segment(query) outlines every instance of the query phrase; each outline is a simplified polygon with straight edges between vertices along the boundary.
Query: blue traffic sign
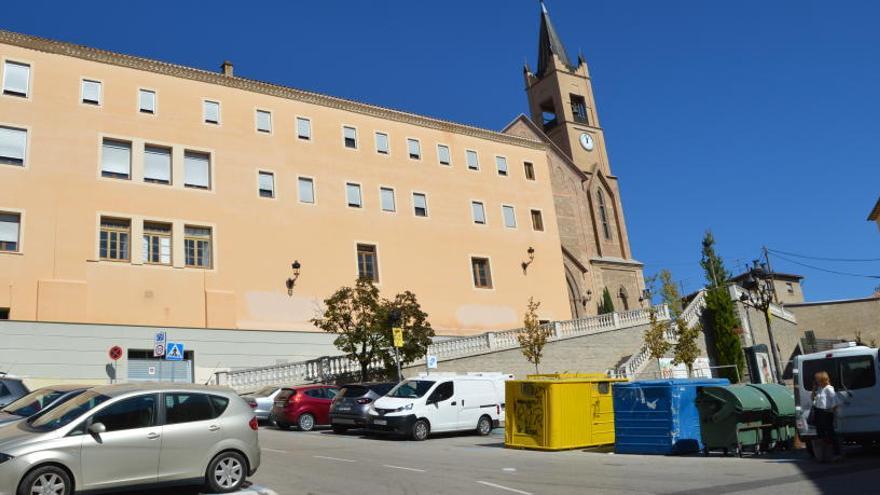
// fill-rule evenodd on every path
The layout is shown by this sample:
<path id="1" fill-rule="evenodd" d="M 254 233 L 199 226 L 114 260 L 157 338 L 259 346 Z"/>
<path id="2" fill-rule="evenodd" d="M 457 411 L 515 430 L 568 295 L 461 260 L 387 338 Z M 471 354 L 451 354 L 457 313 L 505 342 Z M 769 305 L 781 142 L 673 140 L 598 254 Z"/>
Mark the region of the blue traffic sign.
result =
<path id="1" fill-rule="evenodd" d="M 180 343 L 168 342 L 166 346 L 165 353 L 165 359 L 173 361 L 182 361 L 184 358 L 184 344 Z"/>

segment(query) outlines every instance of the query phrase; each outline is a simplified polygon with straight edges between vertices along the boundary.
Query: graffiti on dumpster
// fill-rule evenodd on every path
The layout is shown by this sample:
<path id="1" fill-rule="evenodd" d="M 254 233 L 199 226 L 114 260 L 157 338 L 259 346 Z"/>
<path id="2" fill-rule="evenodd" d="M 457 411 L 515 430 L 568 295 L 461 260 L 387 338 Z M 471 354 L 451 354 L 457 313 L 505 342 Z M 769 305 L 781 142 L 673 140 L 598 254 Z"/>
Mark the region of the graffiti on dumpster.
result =
<path id="1" fill-rule="evenodd" d="M 544 414 L 544 389 L 540 387 L 535 387 L 531 384 L 527 383 L 523 385 L 521 398 L 518 398 L 515 403 L 515 417 L 516 433 L 534 436 L 539 436 L 543 434 Z"/>

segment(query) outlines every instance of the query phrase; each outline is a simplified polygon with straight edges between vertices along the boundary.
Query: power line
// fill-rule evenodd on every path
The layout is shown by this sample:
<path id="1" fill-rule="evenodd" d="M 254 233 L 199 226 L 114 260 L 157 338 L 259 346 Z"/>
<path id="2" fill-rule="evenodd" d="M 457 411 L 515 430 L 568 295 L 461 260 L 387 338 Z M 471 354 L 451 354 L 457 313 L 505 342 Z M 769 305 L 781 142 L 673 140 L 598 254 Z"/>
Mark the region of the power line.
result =
<path id="1" fill-rule="evenodd" d="M 796 261 L 785 257 L 776 252 L 773 253 L 779 258 L 798 265 L 819 271 L 834 274 L 847 276 L 864 278 L 873 279 L 880 279 L 880 275 L 871 275 L 837 271 L 824 268 Z"/>
<path id="2" fill-rule="evenodd" d="M 810 256 L 772 249 L 767 250 L 775 254 L 782 254 L 799 258 L 801 258 L 822 261 L 851 262 L 875 262 L 880 261 L 880 258 L 842 258 L 820 257 Z"/>

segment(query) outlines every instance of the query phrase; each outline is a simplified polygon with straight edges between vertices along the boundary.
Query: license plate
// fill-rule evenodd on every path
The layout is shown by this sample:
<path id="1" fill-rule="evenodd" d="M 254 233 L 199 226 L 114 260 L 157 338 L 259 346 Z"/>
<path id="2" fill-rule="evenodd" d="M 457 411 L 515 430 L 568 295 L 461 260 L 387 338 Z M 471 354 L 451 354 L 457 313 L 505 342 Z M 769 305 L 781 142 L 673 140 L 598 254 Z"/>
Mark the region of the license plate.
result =
<path id="1" fill-rule="evenodd" d="M 351 419 L 340 418 L 335 420 L 335 423 L 340 424 L 355 424 L 355 421 Z"/>
<path id="2" fill-rule="evenodd" d="M 377 419 L 373 421 L 374 423 L 374 424 L 382 426 L 387 425 L 387 421 L 382 419 Z"/>
<path id="3" fill-rule="evenodd" d="M 351 409 L 351 407 L 339 407 L 338 406 L 337 411 L 350 411 Z"/>

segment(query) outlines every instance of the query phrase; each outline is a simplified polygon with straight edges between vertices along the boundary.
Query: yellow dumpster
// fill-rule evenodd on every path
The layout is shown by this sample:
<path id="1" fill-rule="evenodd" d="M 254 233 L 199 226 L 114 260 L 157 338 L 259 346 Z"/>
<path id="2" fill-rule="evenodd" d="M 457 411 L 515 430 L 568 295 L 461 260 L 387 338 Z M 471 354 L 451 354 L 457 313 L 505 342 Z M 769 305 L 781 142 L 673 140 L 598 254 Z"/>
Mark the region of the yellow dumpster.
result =
<path id="1" fill-rule="evenodd" d="M 598 374 L 571 374 L 529 375 L 526 380 L 506 381 L 506 406 L 505 443 L 506 447 L 546 450 L 561 450 L 609 444 L 614 444 L 614 421 L 611 385 L 615 382 L 626 381 Z"/>

